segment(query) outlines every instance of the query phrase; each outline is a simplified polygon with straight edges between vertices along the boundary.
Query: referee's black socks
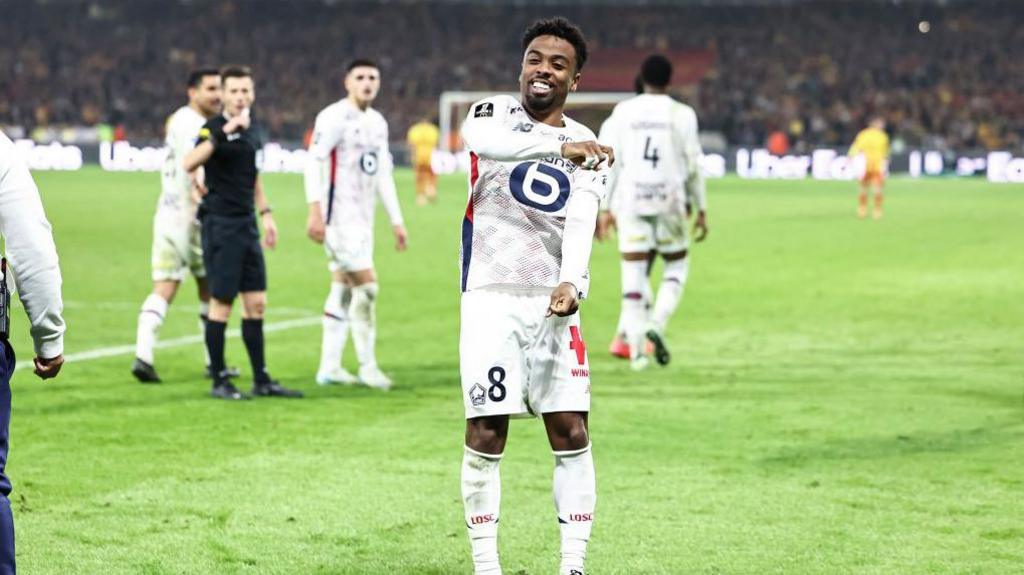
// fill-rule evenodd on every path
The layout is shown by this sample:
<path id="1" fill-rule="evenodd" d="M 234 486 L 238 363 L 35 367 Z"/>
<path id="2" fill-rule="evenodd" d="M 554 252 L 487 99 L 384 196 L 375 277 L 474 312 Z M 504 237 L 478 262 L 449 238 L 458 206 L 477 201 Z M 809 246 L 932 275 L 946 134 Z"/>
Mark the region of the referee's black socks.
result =
<path id="1" fill-rule="evenodd" d="M 207 319 L 205 323 L 205 341 L 210 363 L 210 370 L 214 377 L 214 383 L 216 384 L 219 378 L 218 376 L 225 370 L 225 358 L 224 354 L 225 342 L 226 322 L 221 322 L 211 319 Z"/>
<path id="2" fill-rule="evenodd" d="M 262 318 L 258 319 L 243 319 L 241 330 L 243 340 L 246 346 L 251 365 L 253 375 L 255 383 L 265 383 L 269 381 L 269 376 L 266 372 L 265 366 L 264 345 L 263 322 Z"/>

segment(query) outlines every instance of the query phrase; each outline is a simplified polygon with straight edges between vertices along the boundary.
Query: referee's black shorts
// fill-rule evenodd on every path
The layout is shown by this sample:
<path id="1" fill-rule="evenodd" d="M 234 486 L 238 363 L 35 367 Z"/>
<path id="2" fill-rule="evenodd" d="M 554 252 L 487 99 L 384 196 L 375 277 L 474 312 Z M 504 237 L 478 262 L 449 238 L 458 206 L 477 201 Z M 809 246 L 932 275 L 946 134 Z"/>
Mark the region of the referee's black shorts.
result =
<path id="1" fill-rule="evenodd" d="M 232 302 L 239 292 L 265 291 L 267 285 L 265 264 L 256 221 L 254 216 L 224 216 L 207 213 L 202 216 L 202 238 L 203 259 L 207 274 L 207 279 L 212 296 L 221 301 Z"/>

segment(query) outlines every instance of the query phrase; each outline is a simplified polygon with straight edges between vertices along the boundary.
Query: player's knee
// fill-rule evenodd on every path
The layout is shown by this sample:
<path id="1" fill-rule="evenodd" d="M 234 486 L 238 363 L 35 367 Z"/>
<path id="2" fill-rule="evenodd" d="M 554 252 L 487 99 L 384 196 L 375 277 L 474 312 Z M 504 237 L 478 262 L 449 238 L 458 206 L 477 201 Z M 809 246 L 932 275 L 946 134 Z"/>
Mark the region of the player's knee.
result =
<path id="1" fill-rule="evenodd" d="M 584 424 L 582 419 L 578 419 L 571 424 L 564 438 L 567 450 L 576 450 L 585 448 L 590 442 L 588 432 Z"/>
<path id="2" fill-rule="evenodd" d="M 503 454 L 507 437 L 507 420 L 503 423 L 493 418 L 474 418 L 467 421 L 465 440 L 466 445 L 475 451 L 490 454 Z"/>
<path id="3" fill-rule="evenodd" d="M 250 317 L 261 318 L 265 314 L 266 308 L 266 303 L 265 299 L 254 299 L 254 300 L 247 302 L 245 306 L 247 313 Z"/>

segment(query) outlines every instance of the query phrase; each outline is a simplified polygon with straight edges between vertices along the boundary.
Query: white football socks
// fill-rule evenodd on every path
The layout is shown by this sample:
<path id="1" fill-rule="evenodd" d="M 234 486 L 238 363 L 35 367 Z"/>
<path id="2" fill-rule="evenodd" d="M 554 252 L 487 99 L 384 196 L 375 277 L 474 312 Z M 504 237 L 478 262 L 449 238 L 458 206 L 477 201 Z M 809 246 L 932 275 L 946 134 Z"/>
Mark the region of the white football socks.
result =
<path id="1" fill-rule="evenodd" d="M 378 285 L 375 281 L 351 287 L 352 295 L 350 309 L 351 326 L 353 341 L 361 368 L 376 367 L 375 346 L 376 331 L 375 318 L 375 309 L 378 292 Z"/>
<path id="2" fill-rule="evenodd" d="M 501 570 L 498 555 L 497 535 L 501 492 L 499 465 L 502 456 L 480 453 L 466 446 L 464 453 L 461 475 L 462 491 L 466 520 L 476 574 L 501 575 Z"/>
<path id="3" fill-rule="evenodd" d="M 136 357 L 152 365 L 154 360 L 154 349 L 157 337 L 157 332 L 162 324 L 168 308 L 168 302 L 155 293 L 151 293 L 144 301 L 138 319 L 136 349 Z"/>
<path id="4" fill-rule="evenodd" d="M 642 285 L 642 292 L 645 310 L 649 315 L 651 307 L 651 302 L 653 298 L 652 289 L 650 283 L 649 278 L 646 278 Z M 627 327 L 627 312 L 625 306 L 620 306 L 620 313 L 615 335 L 625 335 Z M 625 273 L 626 264 L 631 262 L 624 261 L 621 261 L 622 272 Z"/>
<path id="5" fill-rule="evenodd" d="M 679 260 L 670 261 L 666 263 L 654 308 L 652 320 L 655 328 L 660 334 L 664 332 L 669 320 L 677 308 L 682 298 L 688 275 L 690 258 L 687 256 Z"/>
<path id="6" fill-rule="evenodd" d="M 344 349 L 349 329 L 349 314 L 348 310 L 352 297 L 352 290 L 342 282 L 332 282 L 329 293 L 324 304 L 324 314 L 322 320 L 323 331 L 321 355 L 319 373 L 325 374 L 337 369 L 341 364 Z"/>
<path id="7" fill-rule="evenodd" d="M 569 573 L 576 569 L 582 574 L 587 546 L 591 533 L 596 502 L 596 480 L 591 447 L 589 443 L 584 449 L 573 451 L 555 452 L 555 466 L 553 484 L 554 500 L 561 533 L 561 573 Z"/>
<path id="8" fill-rule="evenodd" d="M 648 283 L 646 274 L 648 263 L 644 261 L 623 261 L 621 263 L 621 276 L 623 297 L 622 304 L 622 313 L 624 317 L 624 331 L 626 335 L 626 341 L 630 347 L 632 359 L 643 355 L 644 337 L 648 321 L 644 298 L 644 286 Z"/>

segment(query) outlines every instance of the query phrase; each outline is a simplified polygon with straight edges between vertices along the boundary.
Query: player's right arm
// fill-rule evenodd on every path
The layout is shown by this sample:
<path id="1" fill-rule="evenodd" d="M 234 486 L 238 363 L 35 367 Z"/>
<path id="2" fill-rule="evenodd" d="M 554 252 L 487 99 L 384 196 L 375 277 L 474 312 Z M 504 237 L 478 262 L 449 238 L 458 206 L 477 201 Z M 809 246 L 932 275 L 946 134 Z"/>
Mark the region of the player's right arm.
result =
<path id="1" fill-rule="evenodd" d="M 339 121 L 333 117 L 327 109 L 318 114 L 314 126 L 314 131 L 304 172 L 304 187 L 308 207 L 307 234 L 314 242 L 323 243 L 325 235 L 325 224 L 322 213 L 322 205 L 326 200 L 331 177 L 329 160 L 331 152 L 340 143 L 343 127 Z"/>
<path id="2" fill-rule="evenodd" d="M 467 148 L 481 157 L 497 161 L 507 162 L 533 160 L 548 157 L 562 157 L 581 165 L 591 162 L 588 168 L 595 168 L 608 157 L 610 165 L 613 155 L 611 149 L 596 142 L 561 142 L 531 131 L 518 131 L 505 121 L 513 107 L 520 105 L 510 96 L 497 96 L 477 102 L 472 106 L 461 130 L 461 134 Z"/>
<path id="3" fill-rule="evenodd" d="M 30 322 L 35 351 L 35 373 L 43 379 L 57 376 L 63 362 L 63 339 L 65 323 L 62 317 L 61 278 L 56 248 L 52 236 L 52 229 L 46 217 L 38 191 L 26 166 L 14 154 L 13 144 L 0 132 L 0 232 L 5 240 L 6 254 L 16 278 L 18 293 Z"/>
<path id="4" fill-rule="evenodd" d="M 864 137 L 864 132 L 862 131 L 857 134 L 857 135 L 848 152 L 848 156 L 852 157 L 862 152 L 862 145 Z"/>

